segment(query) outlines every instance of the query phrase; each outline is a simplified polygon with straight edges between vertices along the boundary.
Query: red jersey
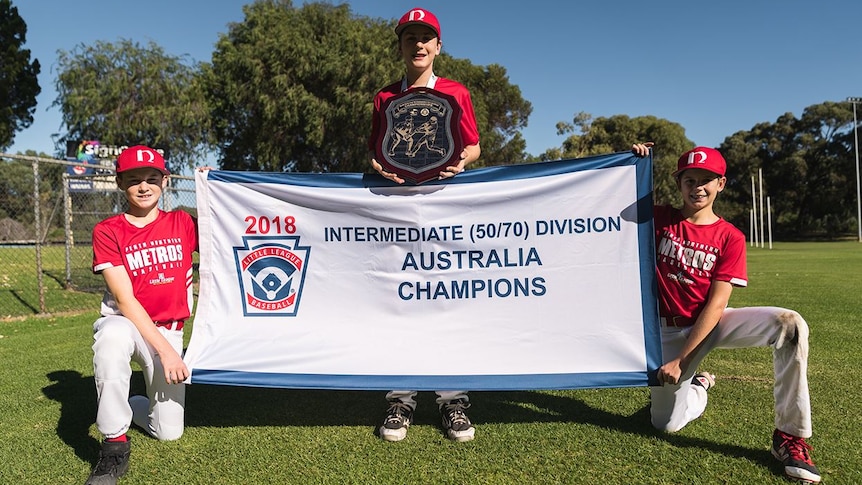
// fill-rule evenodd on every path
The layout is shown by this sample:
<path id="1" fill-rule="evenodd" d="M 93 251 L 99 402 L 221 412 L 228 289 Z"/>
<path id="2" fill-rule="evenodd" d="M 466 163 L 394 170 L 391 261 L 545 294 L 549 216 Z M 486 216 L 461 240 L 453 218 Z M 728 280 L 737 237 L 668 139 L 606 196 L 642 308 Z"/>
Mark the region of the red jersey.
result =
<path id="1" fill-rule="evenodd" d="M 168 322 L 187 319 L 190 315 L 193 302 L 192 295 L 192 253 L 198 249 L 196 222 L 188 213 L 181 211 L 166 212 L 159 210 L 156 220 L 141 228 L 132 225 L 123 214 L 113 216 L 98 223 L 93 230 L 93 272 L 98 273 L 108 268 L 124 266 L 130 278 L 135 296 L 154 322 Z M 102 315 L 121 314 L 113 295 L 107 292 L 102 304 Z"/>
<path id="2" fill-rule="evenodd" d="M 454 97 L 462 111 L 459 128 L 462 142 L 466 146 L 479 144 L 479 135 L 473 106 L 470 94 L 466 87 L 456 81 L 436 76 L 434 85 L 429 87 Z M 372 119 L 372 130 L 368 145 L 370 151 L 375 151 L 375 145 L 381 130 L 382 121 L 380 109 L 384 102 L 390 98 L 402 92 L 403 79 L 383 88 L 375 95 Z"/>
<path id="3" fill-rule="evenodd" d="M 660 315 L 664 317 L 678 316 L 695 319 L 704 307 L 713 281 L 725 281 L 737 286 L 747 286 L 746 254 L 745 237 L 735 226 L 723 219 L 708 225 L 696 225 L 684 220 L 680 210 L 669 206 L 654 206 L 654 215 L 657 272 L 659 292 Z"/>

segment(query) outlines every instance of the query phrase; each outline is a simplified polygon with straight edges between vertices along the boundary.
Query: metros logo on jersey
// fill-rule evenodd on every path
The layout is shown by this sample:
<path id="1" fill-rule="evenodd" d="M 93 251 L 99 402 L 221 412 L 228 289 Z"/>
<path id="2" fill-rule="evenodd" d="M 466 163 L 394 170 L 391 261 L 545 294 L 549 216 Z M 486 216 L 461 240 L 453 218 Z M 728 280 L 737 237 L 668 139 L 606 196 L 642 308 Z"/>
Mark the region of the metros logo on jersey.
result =
<path id="1" fill-rule="evenodd" d="M 281 237 L 261 237 L 243 237 L 243 247 L 234 247 L 234 251 L 243 303 L 244 316 L 296 316 L 300 302 L 310 247 L 299 246 L 299 236 Z"/>

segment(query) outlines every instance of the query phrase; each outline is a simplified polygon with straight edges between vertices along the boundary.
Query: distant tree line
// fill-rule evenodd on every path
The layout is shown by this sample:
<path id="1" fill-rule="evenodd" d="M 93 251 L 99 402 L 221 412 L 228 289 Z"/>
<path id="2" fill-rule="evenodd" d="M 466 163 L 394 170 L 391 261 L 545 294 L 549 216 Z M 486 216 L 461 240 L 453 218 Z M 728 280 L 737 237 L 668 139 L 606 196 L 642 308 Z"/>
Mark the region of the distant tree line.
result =
<path id="1" fill-rule="evenodd" d="M 774 237 L 783 239 L 833 238 L 856 233 L 857 194 L 852 105 L 845 103 L 825 102 L 807 107 L 799 119 L 789 112 L 781 116 L 773 123 L 760 123 L 750 130 L 740 131 L 726 138 L 718 148 L 728 162 L 727 187 L 716 203 L 717 212 L 747 233 L 752 203 L 752 175 L 759 192 L 761 172 L 764 193 L 769 196 L 773 215 Z M 657 203 L 679 204 L 675 182 L 670 175 L 674 171 L 680 154 L 696 145 L 685 136 L 684 128 L 679 124 L 649 116 L 632 118 L 622 115 L 592 119 L 588 113 L 577 113 L 571 123 L 558 123 L 558 134 L 568 134 L 561 147 L 547 150 L 538 159 L 543 160 L 579 157 L 626 150 L 634 140 L 655 142 L 654 157 L 654 195 Z"/>
<path id="2" fill-rule="evenodd" d="M 243 7 L 245 18 L 220 36 L 209 63 L 171 55 L 152 42 L 146 45 L 123 39 L 113 43 L 98 42 L 58 53 L 55 103 L 62 113 L 65 130 L 57 140 L 60 157 L 66 140 L 99 139 L 128 144 L 146 143 L 169 150 L 174 170 L 194 166 L 211 154 L 222 169 L 243 170 L 322 172 L 367 172 L 366 147 L 374 92 L 404 75 L 393 32 L 395 21 L 355 15 L 346 4 L 308 3 L 296 8 L 290 0 L 256 0 Z M 852 107 L 846 103 L 827 102 L 808 107 L 798 119 L 790 113 L 728 136 L 719 148 L 728 160 L 728 185 L 716 209 L 746 232 L 751 202 L 751 176 L 762 170 L 765 193 L 771 197 L 776 238 L 838 237 L 856 232 L 856 200 Z M 478 66 L 443 51 L 435 64 L 436 74 L 463 82 L 473 94 L 482 147 L 482 157 L 474 166 L 502 165 L 578 157 L 628 150 L 634 141 L 655 141 L 655 200 L 660 203 L 678 203 L 672 173 L 679 154 L 694 146 L 680 124 L 651 116 L 631 117 L 624 115 L 593 118 L 589 113 L 575 113 L 572 122 L 558 122 L 557 133 L 566 137 L 560 146 L 536 155 L 527 154 L 522 132 L 533 109 L 501 65 Z M 3 60 L 0 99 L 19 100 L 11 111 L 0 103 L 0 148 L 10 146 L 15 133 L 32 123 L 39 65 L 22 46 L 26 27 L 9 0 L 0 0 L 0 31 L 16 62 Z M 5 79 L 19 79 L 11 88 Z M 11 38 L 7 43 L 7 32 L 18 33 Z"/>

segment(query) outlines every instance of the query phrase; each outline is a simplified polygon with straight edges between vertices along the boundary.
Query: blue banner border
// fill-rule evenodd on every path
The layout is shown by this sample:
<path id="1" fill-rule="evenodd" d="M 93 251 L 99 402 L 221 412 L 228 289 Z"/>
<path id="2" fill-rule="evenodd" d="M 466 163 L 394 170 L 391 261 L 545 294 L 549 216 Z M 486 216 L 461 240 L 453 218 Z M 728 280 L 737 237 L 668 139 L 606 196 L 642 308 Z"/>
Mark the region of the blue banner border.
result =
<path id="1" fill-rule="evenodd" d="M 289 374 L 220 370 L 194 369 L 192 383 L 206 384 L 277 388 L 351 390 L 380 390 L 407 389 L 419 391 L 432 391 L 452 389 L 462 389 L 488 391 L 528 390 L 545 389 L 577 389 L 596 388 L 641 387 L 647 385 L 647 378 L 643 372 L 544 374 L 436 376 L 370 375 L 298 374 Z"/>

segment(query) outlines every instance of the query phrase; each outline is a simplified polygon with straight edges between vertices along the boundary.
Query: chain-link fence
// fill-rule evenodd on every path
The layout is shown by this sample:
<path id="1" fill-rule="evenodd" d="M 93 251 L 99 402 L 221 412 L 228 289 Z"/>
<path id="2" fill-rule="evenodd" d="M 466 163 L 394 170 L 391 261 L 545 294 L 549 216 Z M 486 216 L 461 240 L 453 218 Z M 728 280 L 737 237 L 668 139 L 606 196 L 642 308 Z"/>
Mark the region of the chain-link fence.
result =
<path id="1" fill-rule="evenodd" d="M 98 166 L 45 158 L 16 155 L 0 154 L 0 168 L 5 177 L 0 178 L 0 318 L 96 308 L 104 287 L 102 277 L 92 274 L 92 229 L 100 220 L 126 210 L 126 199 L 117 188 L 112 166 Z M 194 178 L 174 175 L 160 201 L 162 210 L 182 209 L 196 215 Z"/>

